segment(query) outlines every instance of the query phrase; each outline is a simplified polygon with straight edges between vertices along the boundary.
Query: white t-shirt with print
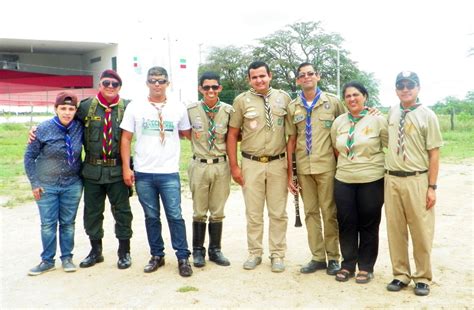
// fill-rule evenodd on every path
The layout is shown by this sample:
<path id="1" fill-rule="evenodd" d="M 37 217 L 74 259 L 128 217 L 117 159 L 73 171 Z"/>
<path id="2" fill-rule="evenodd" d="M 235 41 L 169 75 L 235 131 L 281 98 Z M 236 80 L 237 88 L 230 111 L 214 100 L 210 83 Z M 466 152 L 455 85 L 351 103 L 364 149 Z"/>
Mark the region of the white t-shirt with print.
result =
<path id="1" fill-rule="evenodd" d="M 146 99 L 130 102 L 125 110 L 124 117 L 119 127 L 134 134 L 136 139 L 134 151 L 134 170 L 138 172 L 147 173 L 172 173 L 179 172 L 180 148 L 179 130 L 186 130 L 190 129 L 190 124 L 185 105 L 178 101 L 169 101 L 162 107 L 162 115 L 164 123 L 165 135 L 165 143 L 161 144 L 159 120 L 157 109 Z"/>

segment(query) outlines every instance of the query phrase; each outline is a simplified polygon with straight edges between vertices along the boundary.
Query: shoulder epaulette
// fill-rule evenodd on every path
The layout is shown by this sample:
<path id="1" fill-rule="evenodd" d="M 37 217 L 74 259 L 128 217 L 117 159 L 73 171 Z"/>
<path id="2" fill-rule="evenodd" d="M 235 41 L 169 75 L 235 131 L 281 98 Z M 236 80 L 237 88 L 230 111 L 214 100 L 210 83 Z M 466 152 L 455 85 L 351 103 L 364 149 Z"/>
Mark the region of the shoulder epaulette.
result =
<path id="1" fill-rule="evenodd" d="M 225 112 L 228 113 L 234 112 L 234 110 L 233 106 L 226 103 L 221 102 L 222 105 L 223 103 L 222 110 L 223 108 Z"/>
<path id="2" fill-rule="evenodd" d="M 198 107 L 199 102 L 198 104 L 198 102 L 193 102 L 189 104 L 188 103 L 187 108 L 188 110 L 194 108 Z"/>

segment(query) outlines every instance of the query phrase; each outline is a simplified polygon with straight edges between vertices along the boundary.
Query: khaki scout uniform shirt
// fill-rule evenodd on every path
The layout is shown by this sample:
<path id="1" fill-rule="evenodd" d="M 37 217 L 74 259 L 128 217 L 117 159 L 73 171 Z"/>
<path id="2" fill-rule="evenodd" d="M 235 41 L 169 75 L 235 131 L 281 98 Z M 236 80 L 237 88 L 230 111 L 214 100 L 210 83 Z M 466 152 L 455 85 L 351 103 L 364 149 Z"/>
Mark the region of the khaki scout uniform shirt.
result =
<path id="1" fill-rule="evenodd" d="M 203 163 L 200 159 L 215 159 L 226 155 L 226 137 L 230 115 L 233 110 L 231 105 L 221 102 L 219 110 L 214 116 L 216 131 L 215 145 L 209 150 L 208 138 L 209 120 L 208 116 L 202 106 L 204 103 L 199 102 L 188 105 L 188 114 L 191 126 L 192 135 L 191 142 L 193 153 L 197 159 L 192 160 L 188 168 L 189 184 L 193 199 L 193 221 L 202 222 L 207 222 L 209 212 L 209 222 L 221 222 L 224 218 L 224 207 L 230 192 L 230 171 L 227 161 L 221 161 L 217 163 Z"/>
<path id="2" fill-rule="evenodd" d="M 241 94 L 235 98 L 233 106 L 235 110 L 230 119 L 229 126 L 236 128 L 242 129 L 242 139 L 240 147 L 241 151 L 256 156 L 274 156 L 284 153 L 286 148 L 285 123 L 285 116 L 287 113 L 287 107 L 291 99 L 287 93 L 281 90 L 273 89 L 269 98 L 273 119 L 273 129 L 269 130 L 266 125 L 264 102 L 263 98 L 248 91 Z"/>
<path id="3" fill-rule="evenodd" d="M 383 147 L 387 147 L 388 139 L 388 127 L 387 120 L 382 116 L 373 116 L 368 114 L 361 119 L 355 126 L 354 135 L 354 143 L 353 148 L 355 155 L 352 160 L 348 159 L 346 146 L 348 133 L 351 126 L 347 112 L 337 118 L 334 122 L 331 129 L 331 134 L 332 144 L 335 146 L 339 153 L 337 164 L 336 179 L 342 182 L 349 183 L 369 183 L 383 178 L 385 170 L 384 165 L 385 155 L 383 151 Z"/>
<path id="4" fill-rule="evenodd" d="M 433 277 L 431 263 L 431 250 L 433 242 L 435 222 L 435 208 L 426 209 L 426 196 L 428 188 L 428 173 L 405 177 L 399 177 L 385 174 L 384 197 L 388 240 L 392 265 L 393 277 L 407 283 L 412 280 L 416 283 L 430 283 Z M 422 105 L 407 114 L 405 119 L 404 136 L 407 157 L 404 162 L 402 155 L 397 153 L 399 122 L 401 113 L 399 104 L 390 109 L 388 116 L 389 145 L 385 163 L 386 170 L 407 172 L 424 171 L 429 170 L 429 150 L 443 146 L 442 139 L 437 118 L 433 111 Z M 408 238 L 408 225 L 413 245 L 413 256 L 416 262 L 416 271 L 411 271 L 410 266 L 407 242 Z"/>
<path id="5" fill-rule="evenodd" d="M 345 106 L 332 94 L 323 92 L 320 98 L 313 108 L 311 115 L 312 135 L 312 146 L 311 153 L 307 156 L 306 149 L 306 137 L 305 133 L 307 113 L 300 96 L 294 99 L 288 107 L 287 124 L 286 132 L 288 136 L 292 135 L 296 135 L 296 149 L 295 149 L 298 174 L 319 174 L 335 170 L 336 164 L 330 133 L 331 127 L 336 117 L 342 114 L 346 111 Z"/>
<path id="6" fill-rule="evenodd" d="M 192 131 L 192 137 L 191 142 L 193 154 L 198 158 L 205 159 L 212 159 L 221 156 L 226 155 L 226 137 L 230 115 L 233 110 L 232 106 L 221 101 L 221 106 L 214 118 L 216 126 L 216 133 L 215 146 L 210 151 L 208 141 L 209 135 L 208 131 L 209 127 L 209 120 L 207 114 L 201 106 L 203 102 L 191 103 L 187 108 Z"/>
<path id="7" fill-rule="evenodd" d="M 399 104 L 391 108 L 388 115 L 389 135 L 389 139 L 388 150 L 385 163 L 385 169 L 392 171 L 403 171 L 407 172 L 422 171 L 428 170 L 429 166 L 428 150 L 440 147 L 443 145 L 439 124 L 436 116 L 434 112 L 428 108 L 422 105 L 406 114 L 404 130 L 405 134 L 404 139 L 407 157 L 404 162 L 403 156 L 397 154 L 399 124 L 401 113 Z"/>

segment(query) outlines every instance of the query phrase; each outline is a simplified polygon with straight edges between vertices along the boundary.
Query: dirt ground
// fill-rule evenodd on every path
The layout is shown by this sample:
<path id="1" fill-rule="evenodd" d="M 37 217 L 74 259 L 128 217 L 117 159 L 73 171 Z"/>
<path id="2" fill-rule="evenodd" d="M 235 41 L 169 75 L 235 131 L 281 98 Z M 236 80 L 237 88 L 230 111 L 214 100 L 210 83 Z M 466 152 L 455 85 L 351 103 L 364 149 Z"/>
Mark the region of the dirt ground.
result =
<path id="1" fill-rule="evenodd" d="M 473 210 L 474 192 L 473 163 L 462 165 L 442 164 L 439 177 L 438 202 L 436 206 L 436 226 L 432 260 L 435 275 L 429 297 L 418 297 L 413 294 L 413 284 L 403 291 L 396 293 L 386 291 L 385 285 L 392 280 L 384 217 L 380 229 L 380 246 L 379 257 L 375 267 L 375 279 L 367 285 L 357 284 L 353 281 L 341 284 L 321 271 L 307 275 L 299 274 L 300 267 L 310 259 L 306 236 L 306 228 L 294 228 L 294 209 L 291 198 L 288 202 L 289 225 L 287 235 L 288 246 L 285 272 L 278 274 L 270 272 L 270 260 L 265 256 L 263 263 L 252 271 L 243 270 L 242 265 L 247 256 L 246 245 L 246 225 L 243 200 L 240 189 L 233 190 L 227 204 L 223 243 L 223 251 L 233 264 L 228 267 L 221 267 L 209 262 L 203 269 L 194 268 L 194 275 L 188 279 L 178 276 L 177 264 L 170 242 L 168 229 L 164 220 L 163 232 L 166 248 L 166 265 L 153 274 L 143 274 L 143 268 L 149 258 L 149 253 L 142 210 L 135 195 L 132 200 L 134 235 L 132 241 L 132 268 L 119 271 L 116 266 L 117 242 L 113 235 L 113 223 L 111 213 L 106 211 L 104 247 L 105 262 L 90 268 L 67 274 L 62 271 L 58 260 L 54 271 L 35 277 L 27 276 L 27 271 L 39 262 L 41 249 L 39 217 L 35 203 L 31 203 L 11 209 L 0 208 L 1 236 L 1 308 L 223 308 L 406 308 L 474 308 L 473 244 Z M 83 230 L 81 204 L 77 218 L 75 255 L 74 259 L 77 264 L 89 253 L 88 239 Z M 188 240 L 191 246 L 192 203 L 189 192 L 184 192 L 182 206 L 187 226 Z M 267 237 L 266 233 L 264 237 L 265 250 L 268 257 Z M 187 287 L 196 289 L 183 292 L 178 290 Z"/>

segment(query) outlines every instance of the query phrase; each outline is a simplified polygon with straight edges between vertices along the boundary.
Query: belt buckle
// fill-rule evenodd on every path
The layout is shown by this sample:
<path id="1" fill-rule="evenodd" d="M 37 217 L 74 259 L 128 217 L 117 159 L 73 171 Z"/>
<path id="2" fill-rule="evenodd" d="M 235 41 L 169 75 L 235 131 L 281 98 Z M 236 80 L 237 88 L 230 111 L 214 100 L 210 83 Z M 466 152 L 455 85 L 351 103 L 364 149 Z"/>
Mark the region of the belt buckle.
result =
<path id="1" fill-rule="evenodd" d="M 214 164 L 213 159 L 207 159 L 207 164 L 213 164 L 213 162 Z"/>
<path id="2" fill-rule="evenodd" d="M 267 163 L 269 161 L 269 157 L 267 156 L 261 156 L 259 159 L 259 161 L 263 163 Z"/>

